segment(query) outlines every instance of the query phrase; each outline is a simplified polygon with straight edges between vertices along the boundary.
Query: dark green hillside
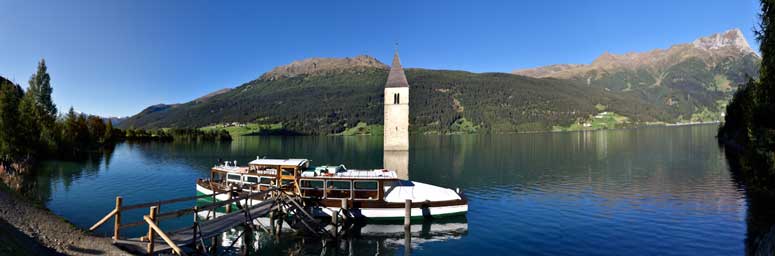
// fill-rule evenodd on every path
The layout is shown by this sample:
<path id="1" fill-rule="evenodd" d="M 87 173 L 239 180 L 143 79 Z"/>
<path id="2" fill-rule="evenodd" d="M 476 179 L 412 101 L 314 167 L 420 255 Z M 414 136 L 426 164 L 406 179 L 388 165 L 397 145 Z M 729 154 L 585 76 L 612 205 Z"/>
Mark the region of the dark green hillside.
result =
<path id="1" fill-rule="evenodd" d="M 537 79 L 503 73 L 488 73 L 480 74 L 458 71 L 444 71 L 411 69 L 407 72 L 411 88 L 411 98 L 412 123 L 414 130 L 427 131 L 454 132 L 453 125 L 460 117 L 481 126 L 484 131 L 497 132 L 521 132 L 550 130 L 553 125 L 567 126 L 579 120 L 599 112 L 595 105 L 605 105 L 608 109 L 641 122 L 656 121 L 665 114 L 634 97 L 613 94 L 600 89 L 584 87 L 564 80 L 554 79 Z"/>
<path id="2" fill-rule="evenodd" d="M 256 80 L 242 85 L 228 92 L 214 96 L 206 101 L 172 105 L 155 105 L 121 123 L 121 127 L 152 128 L 171 127 L 182 128 L 201 127 L 216 123 L 227 122 L 241 122 L 282 123 L 285 130 L 306 134 L 327 134 L 339 132 L 348 126 L 354 126 L 360 121 L 370 123 L 382 122 L 382 87 L 387 76 L 387 71 L 379 69 L 371 69 L 353 73 L 347 72 L 336 74 L 309 76 L 301 76 L 271 80 Z"/>
<path id="3" fill-rule="evenodd" d="M 601 89 L 590 88 L 566 81 L 554 79 L 536 79 L 502 73 L 490 73 L 478 74 L 460 71 L 409 69 L 407 75 L 411 88 L 411 129 L 416 132 L 435 132 L 444 133 L 461 131 L 461 127 L 473 127 L 477 130 L 492 132 L 516 132 L 550 130 L 553 125 L 567 125 L 599 112 L 595 105 L 604 105 L 611 111 L 630 117 L 634 121 L 656 121 L 667 115 L 661 110 L 657 109 L 634 97 L 607 92 Z M 153 106 L 121 123 L 123 128 L 201 127 L 216 123 L 231 122 L 254 122 L 268 124 L 282 124 L 283 129 L 288 132 L 305 134 L 329 134 L 338 133 L 361 122 L 369 124 L 381 124 L 383 116 L 383 88 L 387 75 L 387 70 L 376 68 L 353 72 L 342 72 L 330 74 L 300 76 L 270 80 L 254 80 L 225 93 L 214 96 L 206 101 L 193 101 L 185 104 Z"/>
<path id="4" fill-rule="evenodd" d="M 582 77 L 596 77 L 596 80 L 590 80 L 589 86 L 601 88 L 606 88 L 611 91 L 638 97 L 651 104 L 659 106 L 669 114 L 664 117 L 664 121 L 673 122 L 690 120 L 693 115 L 706 109 L 715 113 L 723 113 L 723 107 L 718 104 L 720 100 L 725 102 L 731 98 L 738 85 L 745 83 L 749 77 L 757 77 L 760 60 L 754 55 L 747 55 L 739 58 L 728 57 L 718 61 L 716 65 L 710 65 L 700 58 L 692 57 L 679 62 L 663 71 L 656 73 L 648 67 L 635 70 L 623 69 L 612 72 L 593 70 Z M 580 83 L 589 82 L 584 78 L 580 77 L 574 80 Z"/>

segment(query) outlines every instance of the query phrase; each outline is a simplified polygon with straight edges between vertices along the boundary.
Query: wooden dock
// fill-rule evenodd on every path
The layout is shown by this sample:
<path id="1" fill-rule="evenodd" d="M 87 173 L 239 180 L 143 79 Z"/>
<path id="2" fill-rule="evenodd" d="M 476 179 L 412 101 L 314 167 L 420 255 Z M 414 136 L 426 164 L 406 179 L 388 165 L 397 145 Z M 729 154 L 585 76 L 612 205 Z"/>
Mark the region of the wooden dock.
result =
<path id="1" fill-rule="evenodd" d="M 220 216 L 211 220 L 202 222 L 197 225 L 165 233 L 168 239 L 179 248 L 190 247 L 204 241 L 220 235 L 226 231 L 236 226 L 243 225 L 253 225 L 249 223 L 256 218 L 268 215 L 270 211 L 276 208 L 274 199 L 269 199 L 248 208 L 247 211 L 240 211 L 234 212 Z M 147 236 L 122 240 L 115 240 L 114 244 L 119 247 L 128 251 L 138 253 L 149 253 Z M 152 253 L 156 253 L 173 249 L 165 239 L 161 237 L 155 237 Z"/>
<path id="2" fill-rule="evenodd" d="M 179 198 L 124 206 L 121 197 L 116 197 L 116 207 L 89 229 L 93 231 L 110 220 L 114 219 L 114 232 L 113 237 L 114 245 L 131 253 L 151 255 L 170 251 L 179 255 L 216 253 L 217 238 L 226 231 L 238 226 L 244 227 L 240 237 L 260 228 L 279 236 L 283 223 L 288 222 L 292 228 L 323 238 L 333 238 L 338 237 L 344 222 L 337 213 L 329 224 L 324 224 L 309 213 L 295 194 L 286 192 L 279 188 L 273 187 L 265 191 L 252 193 L 229 191 L 206 195 Z M 181 217 L 193 213 L 193 224 L 189 227 L 171 231 L 165 231 L 158 225 L 162 221 Z M 163 205 L 205 199 L 213 199 L 207 204 L 160 213 L 158 209 Z M 125 238 L 121 236 L 121 228 L 148 226 L 147 235 L 133 238 Z M 127 223 L 122 217 L 123 212 L 148 208 L 148 215 L 143 215 L 141 220 Z M 255 226 L 256 218 L 269 216 L 271 227 Z M 228 194 L 230 199 L 217 202 L 216 195 Z M 218 215 L 215 211 L 225 208 L 226 213 Z M 333 225 L 333 233 L 326 229 L 327 225 Z M 206 248 L 206 240 L 212 240 L 210 248 Z"/>

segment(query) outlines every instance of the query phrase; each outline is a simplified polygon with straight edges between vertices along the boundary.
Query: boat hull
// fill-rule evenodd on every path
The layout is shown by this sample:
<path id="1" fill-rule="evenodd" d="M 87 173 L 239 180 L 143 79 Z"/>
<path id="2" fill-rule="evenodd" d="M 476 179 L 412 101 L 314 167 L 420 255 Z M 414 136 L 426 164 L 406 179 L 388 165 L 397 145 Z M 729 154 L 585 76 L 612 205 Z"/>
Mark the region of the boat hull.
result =
<path id="1" fill-rule="evenodd" d="M 447 204 L 435 205 L 431 204 L 427 204 L 422 207 L 414 207 L 418 204 L 413 204 L 411 211 L 411 219 L 442 218 L 465 215 L 469 209 L 467 203 L 457 204 Z M 380 221 L 403 220 L 405 215 L 405 210 L 402 203 L 385 203 L 385 207 L 366 207 L 349 209 L 351 213 L 357 217 L 362 217 L 371 221 Z M 329 207 L 318 207 L 313 213 L 318 217 L 326 217 L 340 210 L 340 207 Z M 212 195 L 213 191 L 203 185 L 196 184 L 197 195 Z M 215 196 L 215 201 L 224 201 L 229 199 L 228 194 L 219 194 Z M 204 202 L 212 202 L 211 198 L 199 199 Z M 252 205 L 258 204 L 262 200 L 253 200 Z M 225 212 L 225 206 L 217 211 L 220 212 Z M 232 204 L 232 209 L 237 209 L 236 204 Z M 338 201 L 331 201 L 338 204 Z"/>

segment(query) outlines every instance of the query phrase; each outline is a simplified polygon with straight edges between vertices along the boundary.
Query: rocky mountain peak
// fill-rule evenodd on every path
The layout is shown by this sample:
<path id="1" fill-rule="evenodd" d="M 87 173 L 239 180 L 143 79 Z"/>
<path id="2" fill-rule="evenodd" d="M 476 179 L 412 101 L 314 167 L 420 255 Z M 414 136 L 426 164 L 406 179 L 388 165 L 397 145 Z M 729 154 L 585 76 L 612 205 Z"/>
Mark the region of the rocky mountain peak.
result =
<path id="1" fill-rule="evenodd" d="M 270 71 L 262 75 L 259 79 L 266 80 L 273 80 L 281 78 L 287 78 L 302 75 L 314 75 L 334 73 L 338 73 L 348 71 L 360 71 L 368 69 L 383 69 L 387 70 L 388 66 L 379 61 L 375 58 L 367 55 L 360 55 L 355 57 L 339 58 L 312 58 L 295 61 L 286 65 L 276 67 Z"/>
<path id="2" fill-rule="evenodd" d="M 605 52 L 589 64 L 572 66 L 566 65 L 555 65 L 512 71 L 515 74 L 541 78 L 546 77 L 565 78 L 565 79 L 582 77 L 592 70 L 611 72 L 616 72 L 626 70 L 637 70 L 642 69 L 654 71 L 665 70 L 678 63 L 690 58 L 700 59 L 712 65 L 722 59 L 729 57 L 736 59 L 743 59 L 750 55 L 757 55 L 755 51 L 750 47 L 742 32 L 738 29 L 731 29 L 726 31 L 697 39 L 690 43 L 677 44 L 665 49 L 656 49 L 645 52 L 631 52 L 623 54 L 613 54 L 609 52 Z"/>
<path id="3" fill-rule="evenodd" d="M 731 29 L 724 32 L 711 35 L 706 37 L 702 37 L 697 39 L 692 42 L 692 45 L 698 48 L 706 50 L 717 50 L 728 47 L 734 48 L 740 50 L 744 52 L 753 52 L 755 51 L 751 48 L 740 29 L 734 28 L 736 29 Z"/>

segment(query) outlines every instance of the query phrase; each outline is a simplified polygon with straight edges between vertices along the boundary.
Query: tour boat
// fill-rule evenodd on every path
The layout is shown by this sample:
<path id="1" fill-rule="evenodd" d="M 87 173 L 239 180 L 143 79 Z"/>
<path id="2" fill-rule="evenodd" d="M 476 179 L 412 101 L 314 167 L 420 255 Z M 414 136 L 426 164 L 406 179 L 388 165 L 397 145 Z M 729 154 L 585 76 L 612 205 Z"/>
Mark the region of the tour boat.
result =
<path id="1" fill-rule="evenodd" d="M 384 169 L 362 170 L 347 169 L 344 165 L 311 167 L 308 159 L 264 159 L 260 158 L 250 162 L 246 167 L 237 166 L 235 162 L 216 165 L 211 170 L 210 178 L 197 180 L 197 193 L 201 195 L 210 195 L 235 189 L 246 192 L 257 192 L 266 190 L 279 184 L 285 191 L 294 193 L 304 200 L 306 205 L 314 206 L 313 213 L 322 217 L 338 211 L 345 201 L 349 210 L 354 216 L 372 220 L 403 219 L 405 214 L 405 200 L 411 199 L 411 218 L 436 218 L 448 216 L 465 215 L 468 209 L 467 200 L 459 191 L 418 182 L 400 179 L 394 171 Z M 216 194 L 215 199 L 219 201 L 228 200 L 228 194 Z M 253 204 L 260 203 L 256 199 Z"/>

